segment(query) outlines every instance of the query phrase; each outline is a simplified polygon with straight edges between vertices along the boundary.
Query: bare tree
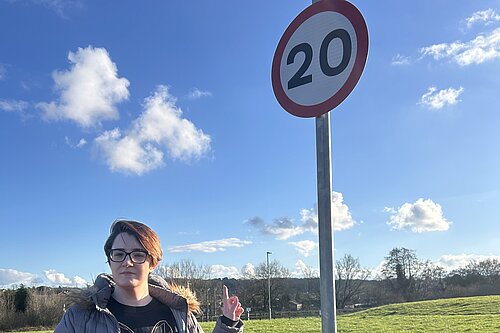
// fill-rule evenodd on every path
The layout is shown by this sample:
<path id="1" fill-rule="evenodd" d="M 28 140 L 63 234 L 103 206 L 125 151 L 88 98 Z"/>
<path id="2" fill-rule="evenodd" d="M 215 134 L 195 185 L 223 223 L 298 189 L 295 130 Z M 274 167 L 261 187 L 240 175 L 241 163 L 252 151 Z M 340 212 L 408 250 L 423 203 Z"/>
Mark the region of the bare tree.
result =
<path id="1" fill-rule="evenodd" d="M 310 279 L 319 278 L 319 272 L 309 265 L 307 265 L 303 267 L 302 266 L 301 271 L 302 273 L 304 278 L 306 279 Z"/>
<path id="2" fill-rule="evenodd" d="M 259 289 L 262 296 L 263 304 L 262 309 L 267 308 L 268 300 L 268 295 L 267 284 L 268 278 L 270 279 L 271 301 L 273 307 L 279 306 L 280 307 L 284 307 L 288 301 L 289 297 L 286 292 L 287 279 L 291 276 L 290 271 L 282 265 L 277 259 L 270 261 L 268 267 L 266 262 L 259 263 L 255 270 L 255 275 L 259 282 Z"/>
<path id="3" fill-rule="evenodd" d="M 199 264 L 195 264 L 192 260 L 186 259 L 180 260 L 182 261 L 172 263 L 166 266 L 159 266 L 154 273 L 158 274 L 168 280 L 172 280 L 178 282 L 193 280 L 208 279 L 210 278 L 210 266 L 203 265 Z"/>
<path id="4" fill-rule="evenodd" d="M 444 268 L 431 262 L 428 260 L 425 262 L 420 264 L 420 271 L 418 277 L 415 281 L 415 290 L 418 295 L 419 299 L 437 298 L 442 297 L 446 289 L 445 279 L 446 273 Z"/>
<path id="5" fill-rule="evenodd" d="M 466 273 L 470 274 L 474 274 L 482 277 L 493 278 L 499 279 L 500 275 L 500 261 L 496 259 L 487 259 L 480 261 L 476 261 L 474 260 L 469 263 L 465 268 Z"/>
<path id="6" fill-rule="evenodd" d="M 370 274 L 369 270 L 361 267 L 359 259 L 349 254 L 345 254 L 341 259 L 336 261 L 336 304 L 338 309 L 344 308 L 346 304 L 353 302 L 361 294 L 361 287 Z"/>
<path id="7" fill-rule="evenodd" d="M 415 282 L 422 267 L 422 263 L 418 259 L 415 252 L 417 251 L 401 247 L 403 248 L 395 248 L 390 251 L 389 255 L 385 257 L 385 263 L 382 270 L 383 274 L 386 278 L 393 290 L 399 294 L 404 300 L 413 300 L 416 296 L 416 284 Z"/>
<path id="8" fill-rule="evenodd" d="M 448 274 L 447 282 L 455 288 L 464 289 L 458 294 L 463 295 L 469 295 L 480 294 L 497 293 L 500 282 L 500 261 L 496 259 L 487 259 L 480 261 L 472 260 L 466 265 L 454 270 Z"/>

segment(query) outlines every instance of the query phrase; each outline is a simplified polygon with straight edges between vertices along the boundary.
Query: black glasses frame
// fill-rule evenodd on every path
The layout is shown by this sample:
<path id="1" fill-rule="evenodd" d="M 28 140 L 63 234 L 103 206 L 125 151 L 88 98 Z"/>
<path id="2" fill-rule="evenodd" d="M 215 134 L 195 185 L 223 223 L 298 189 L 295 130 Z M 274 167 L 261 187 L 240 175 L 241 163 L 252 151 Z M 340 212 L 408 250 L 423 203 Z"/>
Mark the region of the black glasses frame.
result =
<path id="1" fill-rule="evenodd" d="M 132 262 L 133 263 L 137 264 L 141 264 L 145 262 L 147 259 L 149 255 L 149 254 L 147 251 L 143 250 L 136 250 L 129 252 L 119 249 L 111 249 L 108 255 L 109 260 L 113 262 L 121 262 L 125 261 L 126 257 L 128 256 Z M 121 260 L 113 260 L 112 257 L 112 252 L 114 251 L 118 251 L 125 254 L 124 258 Z M 134 253 L 139 253 L 146 254 L 146 255 L 143 261 L 138 261 L 134 260 L 132 254 Z"/>

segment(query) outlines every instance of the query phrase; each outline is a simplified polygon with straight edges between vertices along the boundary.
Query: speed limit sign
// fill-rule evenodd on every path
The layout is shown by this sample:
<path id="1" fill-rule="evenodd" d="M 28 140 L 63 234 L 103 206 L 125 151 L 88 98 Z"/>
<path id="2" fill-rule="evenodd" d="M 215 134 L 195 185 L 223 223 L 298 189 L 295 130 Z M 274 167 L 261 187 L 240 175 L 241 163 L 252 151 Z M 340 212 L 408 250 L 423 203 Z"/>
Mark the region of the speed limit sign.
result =
<path id="1" fill-rule="evenodd" d="M 347 1 L 335 0 L 321 0 L 308 7 L 297 16 L 288 27 L 280 40 L 273 59 L 272 70 L 272 83 L 275 96 L 282 107 L 291 114 L 301 117 L 316 117 L 328 112 L 340 104 L 350 93 L 358 82 L 366 62 L 368 50 L 368 31 L 363 17 L 356 7 Z"/>

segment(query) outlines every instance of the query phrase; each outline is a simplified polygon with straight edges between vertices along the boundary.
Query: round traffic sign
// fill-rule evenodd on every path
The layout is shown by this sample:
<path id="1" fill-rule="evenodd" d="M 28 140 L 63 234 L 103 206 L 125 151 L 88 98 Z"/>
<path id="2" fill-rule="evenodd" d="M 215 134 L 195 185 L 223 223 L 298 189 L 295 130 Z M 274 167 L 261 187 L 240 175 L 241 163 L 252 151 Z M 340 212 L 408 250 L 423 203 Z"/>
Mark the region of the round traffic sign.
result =
<path id="1" fill-rule="evenodd" d="M 321 0 L 308 7 L 297 16 L 288 27 L 280 40 L 273 58 L 272 71 L 272 84 L 275 95 L 281 106 L 291 114 L 301 117 L 316 117 L 328 112 L 340 104 L 350 93 L 358 82 L 366 62 L 368 51 L 368 32 L 363 16 L 356 7 L 347 1 L 335 0 Z"/>

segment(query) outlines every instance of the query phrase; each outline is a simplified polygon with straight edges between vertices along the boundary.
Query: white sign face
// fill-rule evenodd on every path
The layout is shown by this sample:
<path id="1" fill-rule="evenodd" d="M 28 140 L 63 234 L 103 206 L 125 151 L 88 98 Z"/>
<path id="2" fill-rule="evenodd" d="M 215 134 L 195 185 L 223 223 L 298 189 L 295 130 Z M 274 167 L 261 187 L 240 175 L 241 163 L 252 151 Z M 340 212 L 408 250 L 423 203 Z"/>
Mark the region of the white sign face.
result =
<path id="1" fill-rule="evenodd" d="M 274 92 L 279 102 L 288 112 L 301 117 L 313 117 L 318 116 L 331 110 L 343 101 L 353 89 L 360 77 L 365 64 L 368 48 L 368 34 L 363 17 L 355 7 L 346 1 L 319 1 L 305 9 L 288 27 L 280 41 L 273 60 L 272 78 Z"/>
<path id="2" fill-rule="evenodd" d="M 356 37 L 353 26 L 346 17 L 336 12 L 321 12 L 306 20 L 292 35 L 284 51 L 281 61 L 280 72 L 282 88 L 290 99 L 299 105 L 317 105 L 327 100 L 338 92 L 346 82 L 355 62 L 356 54 Z M 324 74 L 322 66 L 328 70 L 337 69 L 338 74 L 334 75 Z M 319 62 L 323 57 L 323 65 Z M 305 70 L 301 76 L 297 74 Z M 335 35 L 335 38 L 328 37 Z M 289 63 L 289 59 L 294 61 Z M 344 39 L 339 38 L 343 35 Z"/>

